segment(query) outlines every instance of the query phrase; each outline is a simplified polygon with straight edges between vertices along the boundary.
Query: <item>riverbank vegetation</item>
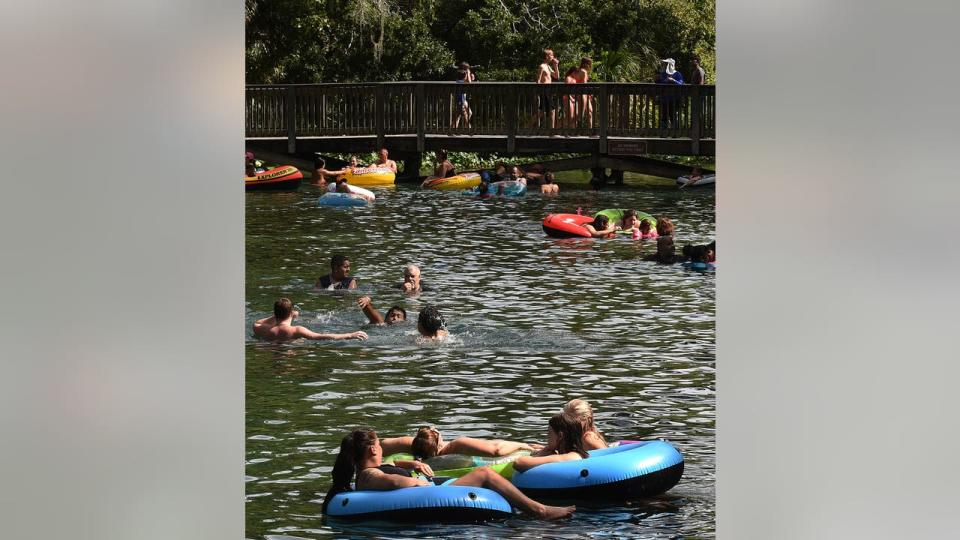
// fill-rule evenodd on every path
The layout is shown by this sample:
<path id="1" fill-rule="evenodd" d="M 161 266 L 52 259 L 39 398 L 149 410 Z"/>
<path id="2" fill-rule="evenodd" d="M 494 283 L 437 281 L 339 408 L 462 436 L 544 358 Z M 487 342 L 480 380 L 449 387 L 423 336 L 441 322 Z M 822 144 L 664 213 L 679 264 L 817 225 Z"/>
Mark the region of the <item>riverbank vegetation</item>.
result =
<path id="1" fill-rule="evenodd" d="M 675 58 L 679 70 L 688 77 L 692 55 L 700 55 L 709 83 L 715 83 L 715 0 L 246 0 L 246 78 L 248 83 L 306 83 L 419 80 L 453 80 L 455 63 L 463 61 L 479 66 L 476 71 L 480 81 L 532 81 L 544 48 L 554 48 L 562 71 L 586 55 L 594 58 L 594 80 L 613 82 L 652 82 L 660 58 Z"/>

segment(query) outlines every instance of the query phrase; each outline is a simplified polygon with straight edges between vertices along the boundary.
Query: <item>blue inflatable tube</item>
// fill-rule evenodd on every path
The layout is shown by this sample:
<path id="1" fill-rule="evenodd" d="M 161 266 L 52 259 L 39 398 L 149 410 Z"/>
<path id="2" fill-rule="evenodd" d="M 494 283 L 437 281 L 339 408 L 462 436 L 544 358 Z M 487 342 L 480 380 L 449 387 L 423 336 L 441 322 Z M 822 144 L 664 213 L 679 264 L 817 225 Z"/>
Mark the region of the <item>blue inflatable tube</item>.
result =
<path id="1" fill-rule="evenodd" d="M 350 193 L 344 193 L 339 192 L 335 193 L 327 193 L 321 196 L 316 204 L 319 206 L 366 206 L 369 202 L 361 196 Z"/>
<path id="2" fill-rule="evenodd" d="M 353 491 L 337 493 L 332 499 L 327 509 L 328 516 L 344 519 L 359 520 L 383 520 L 418 523 L 474 523 L 513 516 L 511 505 L 498 493 L 489 489 L 467 486 L 440 485 L 404 488 L 388 491 Z"/>
<path id="3" fill-rule="evenodd" d="M 668 490 L 677 484 L 682 476 L 684 464 L 682 455 L 669 442 L 657 440 L 632 443 L 609 448 L 590 451 L 587 459 L 543 464 L 523 472 L 516 471 L 511 479 L 514 485 L 533 499 L 543 498 L 582 499 L 612 501 L 622 501 L 655 496 Z"/>
<path id="4" fill-rule="evenodd" d="M 686 269 L 700 271 L 715 271 L 715 265 L 711 263 L 697 262 L 692 262 L 688 261 L 683 263 L 683 267 Z"/>
<path id="5" fill-rule="evenodd" d="M 527 190 L 527 186 L 519 181 L 500 181 L 488 183 L 488 194 L 491 196 L 499 195 L 506 196 L 521 196 L 525 194 Z M 474 187 L 463 191 L 462 195 L 477 196 L 480 194 L 480 187 Z"/>

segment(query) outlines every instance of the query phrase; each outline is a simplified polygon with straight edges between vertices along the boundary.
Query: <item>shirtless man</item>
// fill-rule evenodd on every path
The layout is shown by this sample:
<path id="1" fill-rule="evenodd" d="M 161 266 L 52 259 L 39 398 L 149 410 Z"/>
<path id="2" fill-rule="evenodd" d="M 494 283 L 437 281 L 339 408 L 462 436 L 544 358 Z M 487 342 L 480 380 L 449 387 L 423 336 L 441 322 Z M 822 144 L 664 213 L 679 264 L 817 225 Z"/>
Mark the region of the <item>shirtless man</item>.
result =
<path id="1" fill-rule="evenodd" d="M 401 306 L 392 306 L 387 312 L 385 318 L 373 304 L 369 296 L 364 296 L 357 300 L 358 305 L 367 317 L 371 324 L 381 325 L 383 324 L 390 325 L 405 321 L 406 319 L 406 312 Z"/>
<path id="2" fill-rule="evenodd" d="M 381 148 L 378 153 L 379 159 L 377 163 L 373 166 L 378 167 L 389 168 L 395 173 L 397 173 L 397 165 L 395 161 L 388 159 L 389 154 L 386 148 Z"/>
<path id="3" fill-rule="evenodd" d="M 415 293 L 427 291 L 427 289 L 421 281 L 421 271 L 416 265 L 410 264 L 404 268 L 403 273 L 404 281 L 396 287 L 407 293 Z"/>
<path id="4" fill-rule="evenodd" d="M 316 283 L 315 288 L 325 290 L 352 289 L 356 289 L 357 285 L 356 279 L 350 276 L 350 263 L 349 259 L 341 255 L 334 255 L 330 261 L 331 271 L 329 274 L 320 277 Z"/>
<path id="5" fill-rule="evenodd" d="M 286 298 L 280 298 L 275 302 L 273 307 L 274 315 L 270 317 L 258 320 L 253 325 L 254 336 L 270 341 L 281 342 L 302 338 L 314 340 L 333 340 L 356 339 L 363 340 L 368 338 L 367 334 L 362 331 L 341 334 L 323 333 L 316 333 L 303 326 L 293 326 L 292 321 L 299 315 L 298 311 L 294 310 L 292 302 Z"/>
<path id="6" fill-rule="evenodd" d="M 447 337 L 448 333 L 445 326 L 445 321 L 443 317 L 435 307 L 428 305 L 421 310 L 418 316 L 418 330 L 422 339 L 431 340 L 441 340 Z"/>
<path id="7" fill-rule="evenodd" d="M 544 49 L 544 61 L 539 65 L 536 80 L 535 82 L 539 84 L 551 84 L 553 80 L 559 79 L 559 61 L 554 55 L 553 49 Z M 533 120 L 536 126 L 543 117 L 545 113 L 549 113 L 550 122 L 549 124 L 551 129 L 555 128 L 556 120 L 556 109 L 552 96 L 548 93 L 544 93 L 539 96 L 539 106 Z"/>

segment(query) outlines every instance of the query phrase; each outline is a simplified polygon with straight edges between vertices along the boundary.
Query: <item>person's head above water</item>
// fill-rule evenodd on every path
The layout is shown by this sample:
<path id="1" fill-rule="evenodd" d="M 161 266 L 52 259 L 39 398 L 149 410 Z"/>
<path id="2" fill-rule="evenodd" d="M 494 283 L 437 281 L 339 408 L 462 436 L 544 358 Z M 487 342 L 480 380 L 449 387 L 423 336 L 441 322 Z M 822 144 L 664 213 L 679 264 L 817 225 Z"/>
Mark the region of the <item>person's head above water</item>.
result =
<path id="1" fill-rule="evenodd" d="M 429 459 L 437 455 L 443 442 L 442 435 L 439 430 L 434 427 L 420 427 L 411 444 L 411 452 L 415 459 Z"/>
<path id="2" fill-rule="evenodd" d="M 646 219 L 640 221 L 639 226 L 639 230 L 640 230 L 642 234 L 647 234 L 650 232 L 651 228 L 651 224 L 650 220 Z"/>
<path id="3" fill-rule="evenodd" d="M 418 290 L 421 285 L 421 270 L 415 264 L 408 264 L 403 270 L 404 284 L 409 284 L 408 287 L 412 290 Z"/>
<path id="4" fill-rule="evenodd" d="M 380 157 L 381 162 L 386 162 L 388 159 L 389 153 L 387 149 L 385 148 L 381 148 L 378 153 L 379 159 Z"/>
<path id="5" fill-rule="evenodd" d="M 582 457 L 586 457 L 587 453 L 584 449 L 583 440 L 584 428 L 581 422 L 562 413 L 550 418 L 548 425 L 548 446 L 556 449 L 558 453 L 576 452 Z"/>
<path id="6" fill-rule="evenodd" d="M 438 150 L 436 154 L 436 158 L 437 162 L 441 163 L 447 160 L 448 156 L 446 151 L 441 149 L 442 150 Z"/>
<path id="7" fill-rule="evenodd" d="M 675 229 L 674 225 L 670 219 L 664 216 L 658 216 L 657 219 L 657 230 L 659 236 L 669 236 L 673 234 Z"/>
<path id="8" fill-rule="evenodd" d="M 292 301 L 287 298 L 281 298 L 276 300 L 273 307 L 274 316 L 277 323 L 281 322 L 289 318 L 293 314 L 294 308 Z"/>
<path id="9" fill-rule="evenodd" d="M 627 229 L 632 228 L 637 221 L 637 214 L 636 210 L 632 209 L 628 209 L 623 213 L 622 218 L 622 228 Z"/>
<path id="10" fill-rule="evenodd" d="M 445 329 L 445 322 L 443 317 L 437 309 L 437 308 L 431 305 L 427 305 L 419 312 L 418 319 L 418 329 L 421 334 L 426 337 L 433 337 L 437 336 L 438 332 Z"/>
<path id="11" fill-rule="evenodd" d="M 599 230 L 603 230 L 607 228 L 609 223 L 609 218 L 605 215 L 600 214 L 596 216 L 591 224 L 595 229 Z"/>
<path id="12" fill-rule="evenodd" d="M 384 320 L 386 324 L 394 324 L 400 322 L 406 321 L 407 317 L 407 314 L 404 308 L 395 305 L 390 308 L 387 312 Z"/>
<path id="13" fill-rule="evenodd" d="M 351 156 L 349 161 L 349 165 L 352 169 L 353 168 L 357 167 L 359 162 L 356 156 Z"/>
<path id="14" fill-rule="evenodd" d="M 348 258 L 342 255 L 338 254 L 331 257 L 330 265 L 331 267 L 331 277 L 335 279 L 343 279 L 350 275 L 350 262 Z"/>

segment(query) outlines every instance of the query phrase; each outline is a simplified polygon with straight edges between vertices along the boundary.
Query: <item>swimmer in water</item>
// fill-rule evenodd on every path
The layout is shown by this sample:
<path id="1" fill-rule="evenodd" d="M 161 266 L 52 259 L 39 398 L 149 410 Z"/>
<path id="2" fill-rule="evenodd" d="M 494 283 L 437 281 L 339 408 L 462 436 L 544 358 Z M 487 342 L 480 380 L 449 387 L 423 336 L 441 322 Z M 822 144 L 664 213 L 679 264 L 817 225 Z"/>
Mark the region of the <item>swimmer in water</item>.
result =
<path id="1" fill-rule="evenodd" d="M 315 289 L 329 290 L 350 289 L 354 289 L 358 286 L 356 279 L 350 276 L 350 262 L 347 257 L 340 255 L 334 255 L 330 260 L 331 272 L 319 278 L 315 285 Z"/>
<path id="2" fill-rule="evenodd" d="M 433 340 L 441 340 L 448 336 L 448 332 L 445 326 L 445 320 L 438 310 L 434 306 L 428 305 L 420 311 L 418 316 L 417 327 L 422 338 Z"/>
<path id="3" fill-rule="evenodd" d="M 358 305 L 367 317 L 371 324 L 381 325 L 385 324 L 390 325 L 406 321 L 407 317 L 406 311 L 400 306 L 393 306 L 387 311 L 385 316 L 381 314 L 371 302 L 370 296 L 364 296 L 357 300 Z"/>
<path id="4" fill-rule="evenodd" d="M 582 227 L 590 233 L 591 237 L 598 238 L 608 238 L 612 237 L 615 231 L 619 229 L 618 225 L 609 223 L 609 218 L 604 215 L 596 215 L 593 222 L 583 224 Z"/>
<path id="5" fill-rule="evenodd" d="M 550 418 L 548 425 L 548 443 L 546 447 L 535 455 L 519 457 L 513 464 L 515 470 L 522 472 L 546 463 L 585 459 L 588 455 L 583 444 L 583 428 L 581 423 L 563 414 L 558 414 Z"/>
<path id="6" fill-rule="evenodd" d="M 367 334 L 362 331 L 341 334 L 323 333 L 316 333 L 303 326 L 295 326 L 291 324 L 300 313 L 293 308 L 292 302 L 286 298 L 280 298 L 274 304 L 274 316 L 258 320 L 253 325 L 253 332 L 255 336 L 269 341 L 280 342 L 289 341 L 300 338 L 315 340 L 333 340 L 356 339 L 363 340 L 368 338 Z"/>

